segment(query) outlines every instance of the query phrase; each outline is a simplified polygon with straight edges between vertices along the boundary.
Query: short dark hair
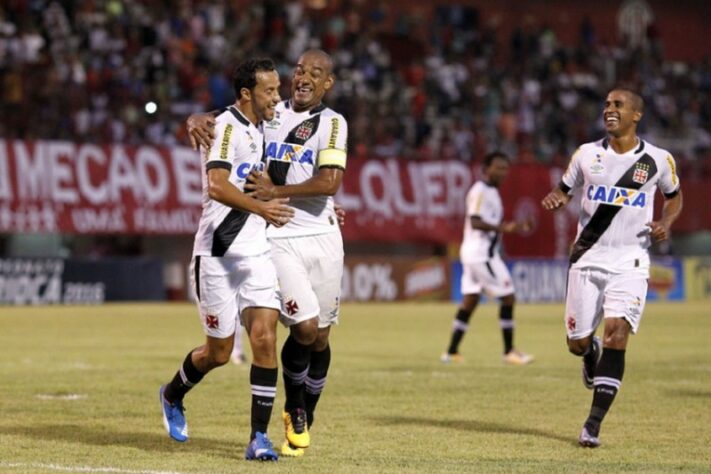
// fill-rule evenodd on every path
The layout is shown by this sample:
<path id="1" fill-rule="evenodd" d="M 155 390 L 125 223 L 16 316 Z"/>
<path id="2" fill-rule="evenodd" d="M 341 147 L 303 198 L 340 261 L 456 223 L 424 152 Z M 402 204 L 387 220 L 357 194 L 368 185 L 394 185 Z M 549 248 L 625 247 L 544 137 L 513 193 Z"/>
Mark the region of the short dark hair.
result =
<path id="1" fill-rule="evenodd" d="M 233 74 L 233 86 L 236 98 L 239 99 L 241 96 L 241 89 L 246 88 L 252 91 L 258 82 L 256 76 L 258 72 L 268 72 L 276 70 L 276 66 L 272 60 L 267 58 L 256 58 L 246 60 L 237 65 Z"/>
<path id="2" fill-rule="evenodd" d="M 509 158 L 504 152 L 496 150 L 489 153 L 484 157 L 483 164 L 484 168 L 488 168 L 493 162 L 497 158 L 505 160 L 506 162 L 510 162 Z"/>
<path id="3" fill-rule="evenodd" d="M 610 92 L 615 91 L 621 91 L 627 93 L 631 98 L 632 105 L 634 109 L 640 112 L 644 112 L 645 103 L 643 97 L 637 92 L 633 89 L 629 87 L 623 86 L 618 86 L 613 88 Z"/>

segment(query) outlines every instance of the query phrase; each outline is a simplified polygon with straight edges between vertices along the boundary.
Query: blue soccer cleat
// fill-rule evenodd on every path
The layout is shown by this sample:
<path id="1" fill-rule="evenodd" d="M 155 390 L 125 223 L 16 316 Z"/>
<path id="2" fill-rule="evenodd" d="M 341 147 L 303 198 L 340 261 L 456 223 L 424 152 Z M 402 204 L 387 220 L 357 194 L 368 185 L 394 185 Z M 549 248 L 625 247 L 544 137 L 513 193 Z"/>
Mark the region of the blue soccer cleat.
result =
<path id="1" fill-rule="evenodd" d="M 247 460 L 274 461 L 278 461 L 278 454 L 273 448 L 272 442 L 269 439 L 265 433 L 257 432 L 254 439 L 249 444 L 246 449 L 245 458 Z"/>
<path id="2" fill-rule="evenodd" d="M 181 401 L 172 404 L 164 398 L 165 385 L 160 387 L 159 394 L 163 417 L 163 424 L 170 437 L 179 442 L 184 442 L 188 440 L 188 427 L 184 415 L 184 408 Z"/>

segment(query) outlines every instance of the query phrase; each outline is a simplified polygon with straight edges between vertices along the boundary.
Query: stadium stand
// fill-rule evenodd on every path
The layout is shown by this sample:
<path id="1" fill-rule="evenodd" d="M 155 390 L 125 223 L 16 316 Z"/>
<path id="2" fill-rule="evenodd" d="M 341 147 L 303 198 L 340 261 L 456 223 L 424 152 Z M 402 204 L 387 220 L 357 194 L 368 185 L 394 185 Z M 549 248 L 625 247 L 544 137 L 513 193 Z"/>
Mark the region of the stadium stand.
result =
<path id="1" fill-rule="evenodd" d="M 621 82 L 638 88 L 650 99 L 642 131 L 676 154 L 682 174 L 711 175 L 711 126 L 711 63 L 708 58 L 687 62 L 665 58 L 663 37 L 655 23 L 650 23 L 636 40 L 610 42 L 585 15 L 575 26 L 575 41 L 562 41 L 554 28 L 525 16 L 512 28 L 499 28 L 493 15 L 484 15 L 496 2 L 464 2 L 480 7 L 448 5 L 444 2 L 373 2 L 369 1 L 163 2 L 134 1 L 59 2 L 14 0 L 0 6 L 0 80 L 3 85 L 1 137 L 26 139 L 43 138 L 89 142 L 170 145 L 186 143 L 184 119 L 191 112 L 219 107 L 231 101 L 229 70 L 243 56 L 258 53 L 274 57 L 286 79 L 298 54 L 307 47 L 320 45 L 336 58 L 339 82 L 328 100 L 350 120 L 351 157 L 478 160 L 486 150 L 497 146 L 521 161 L 541 161 L 562 165 L 576 144 L 599 137 L 602 132 L 598 117 L 602 95 L 611 85 Z M 158 105 L 155 113 L 146 112 L 149 101 Z"/>

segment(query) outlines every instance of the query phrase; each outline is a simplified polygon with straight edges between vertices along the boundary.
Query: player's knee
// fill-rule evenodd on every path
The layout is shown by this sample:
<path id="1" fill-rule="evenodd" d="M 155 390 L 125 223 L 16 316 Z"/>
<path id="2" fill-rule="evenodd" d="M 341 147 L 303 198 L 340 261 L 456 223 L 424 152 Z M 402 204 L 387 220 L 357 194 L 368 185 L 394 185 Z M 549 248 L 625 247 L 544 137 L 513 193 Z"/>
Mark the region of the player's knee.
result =
<path id="1" fill-rule="evenodd" d="M 214 348 L 209 351 L 207 355 L 207 364 L 210 369 L 216 368 L 226 364 L 230 360 L 231 350 L 230 348 Z"/>
<path id="2" fill-rule="evenodd" d="M 307 346 L 311 346 L 317 341 L 318 335 L 318 318 L 313 318 L 290 327 L 291 333 L 298 343 Z"/>
<path id="3" fill-rule="evenodd" d="M 514 294 L 510 294 L 505 296 L 501 298 L 501 304 L 505 306 L 513 306 L 515 302 L 515 296 Z"/>
<path id="4" fill-rule="evenodd" d="M 252 348 L 255 352 L 266 353 L 266 352 L 275 351 L 276 343 L 276 334 L 274 331 L 262 330 L 263 331 L 254 332 L 250 337 L 250 341 Z"/>
<path id="5" fill-rule="evenodd" d="M 590 341 L 586 338 L 587 339 L 575 340 L 568 339 L 567 343 L 569 352 L 573 354 L 578 356 L 582 356 L 586 351 Z"/>

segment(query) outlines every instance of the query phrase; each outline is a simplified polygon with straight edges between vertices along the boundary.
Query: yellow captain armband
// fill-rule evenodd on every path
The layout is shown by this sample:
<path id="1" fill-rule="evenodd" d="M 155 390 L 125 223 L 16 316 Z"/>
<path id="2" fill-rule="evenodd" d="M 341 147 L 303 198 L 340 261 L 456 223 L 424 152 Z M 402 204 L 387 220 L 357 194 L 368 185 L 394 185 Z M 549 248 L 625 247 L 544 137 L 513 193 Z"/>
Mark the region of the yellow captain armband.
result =
<path id="1" fill-rule="evenodd" d="M 317 160 L 317 167 L 335 167 L 345 169 L 346 167 L 347 155 L 345 150 L 340 149 L 330 148 L 328 149 L 324 149 L 319 152 Z"/>

